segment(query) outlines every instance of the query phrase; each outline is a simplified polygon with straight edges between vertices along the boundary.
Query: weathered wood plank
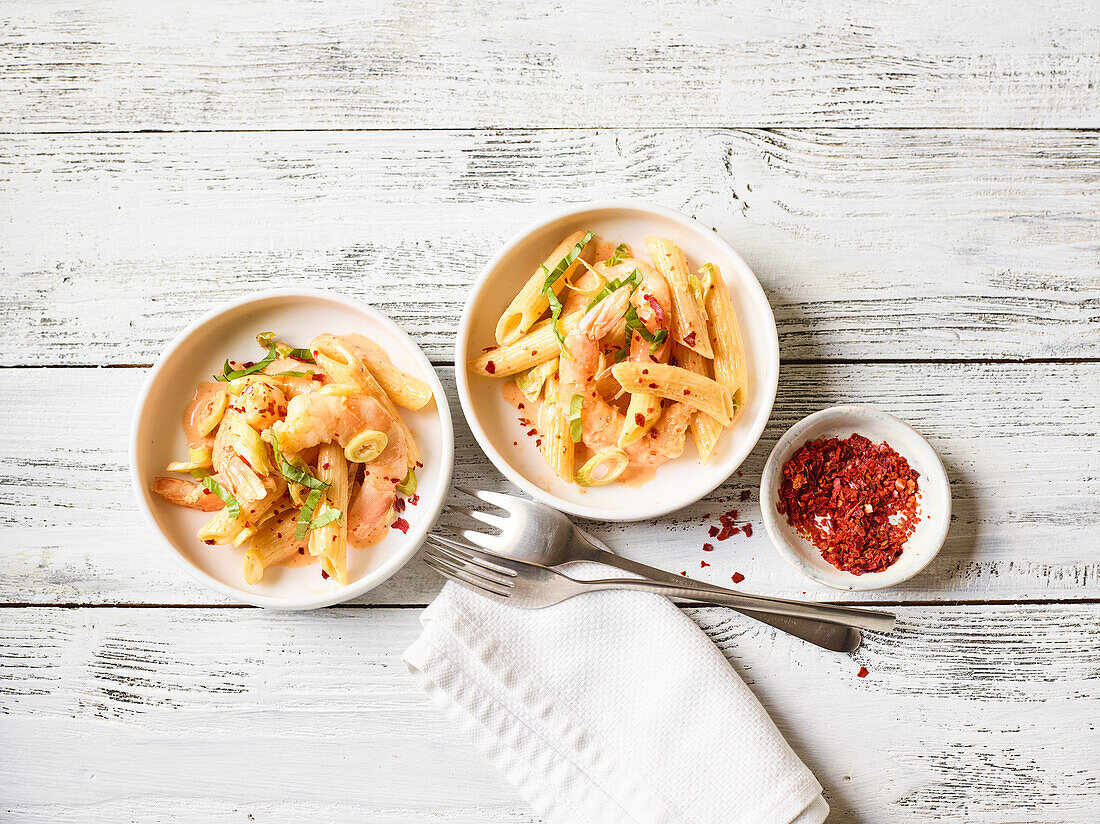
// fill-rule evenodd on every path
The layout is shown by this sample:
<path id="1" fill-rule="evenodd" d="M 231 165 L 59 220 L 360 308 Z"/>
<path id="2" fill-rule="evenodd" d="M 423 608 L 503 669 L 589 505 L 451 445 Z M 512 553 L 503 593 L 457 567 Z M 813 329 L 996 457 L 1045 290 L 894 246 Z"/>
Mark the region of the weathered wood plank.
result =
<path id="1" fill-rule="evenodd" d="M 254 610 L 78 609 L 0 609 L 0 707 L 6 739 L 0 750 L 0 805 L 9 821 L 95 822 L 131 819 L 167 821 L 328 821 L 335 817 L 376 822 L 534 822 L 533 815 L 465 737 L 438 715 L 405 672 L 399 653 L 418 635 L 418 610 L 327 610 L 304 615 Z M 875 821 L 1060 822 L 1094 822 L 1098 774 L 1095 706 L 1100 697 L 1100 605 L 902 607 L 896 634 L 869 637 L 855 657 L 827 653 L 715 608 L 690 612 L 717 643 L 827 790 L 834 824 Z M 868 678 L 855 677 L 860 665 L 870 668 Z"/>
<path id="2" fill-rule="evenodd" d="M 746 591 L 830 599 L 853 597 L 812 585 L 777 556 L 760 522 L 757 491 L 764 460 L 781 433 L 803 415 L 836 403 L 861 401 L 900 415 L 929 437 L 947 466 L 953 485 L 953 523 L 946 546 L 931 567 L 912 581 L 887 591 L 854 596 L 875 600 L 1094 598 L 1098 595 L 1100 460 L 1096 452 L 1100 369 L 1092 365 L 804 365 L 785 367 L 773 417 L 760 444 L 736 476 L 709 498 L 677 514 L 647 524 L 590 526 L 613 546 L 644 562 L 725 584 L 736 571 L 746 576 Z M 190 581 L 165 555 L 135 509 L 126 468 L 129 414 L 145 370 L 133 369 L 6 369 L 0 412 L 9 424 L 0 435 L 0 538 L 6 560 L 0 567 L 0 600 L 9 603 L 83 603 L 218 604 L 226 602 Z M 475 444 L 455 400 L 451 368 L 440 369 L 456 423 L 455 482 L 509 489 Z M 437 577 L 416 561 L 362 602 L 415 605 L 428 602 L 439 588 Z M 707 520 L 735 506 L 756 528 L 751 540 L 739 535 L 704 554 Z M 739 501 L 743 489 L 750 489 L 751 501 Z"/>
<path id="3" fill-rule="evenodd" d="M 566 202 L 612 198 L 653 199 L 690 213 L 734 243 L 757 273 L 775 308 L 784 358 L 1028 358 L 1100 356 L 1100 248 L 1094 230 L 1100 219 L 1100 132 L 932 131 L 741 132 L 720 130 L 480 132 L 0 136 L 0 364 L 147 364 L 195 314 L 251 290 L 278 285 L 321 286 L 364 298 L 402 322 L 436 361 L 451 360 L 454 329 L 472 278 L 504 239 Z"/>
<path id="4" fill-rule="evenodd" d="M 4 130 L 43 131 L 169 129 L 236 129 L 626 126 L 836 126 L 1097 127 L 1100 23 L 1089 0 L 1045 2 L 1040 14 L 1025 0 L 983 5 L 932 0 L 917 4 L 846 0 L 806 4 L 766 0 L 747 6 L 676 0 L 641 5 L 623 0 L 576 3 L 539 11 L 498 2 L 311 3 L 304 0 L 202 0 L 181 4 L 41 0 L 7 5 L 0 16 L 0 123 Z"/>

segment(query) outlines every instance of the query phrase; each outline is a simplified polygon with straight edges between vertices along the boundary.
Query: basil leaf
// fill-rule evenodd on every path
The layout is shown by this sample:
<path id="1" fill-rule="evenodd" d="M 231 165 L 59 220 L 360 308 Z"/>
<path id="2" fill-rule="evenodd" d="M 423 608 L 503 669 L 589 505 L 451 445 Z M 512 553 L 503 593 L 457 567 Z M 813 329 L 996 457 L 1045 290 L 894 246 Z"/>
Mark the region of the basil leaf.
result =
<path id="1" fill-rule="evenodd" d="M 629 247 L 623 243 L 617 244 L 617 246 L 612 257 L 606 261 L 606 265 L 611 266 L 617 265 L 630 254 Z"/>
<path id="2" fill-rule="evenodd" d="M 624 316 L 626 320 L 626 338 L 628 347 L 631 340 L 631 336 L 635 332 L 646 342 L 650 344 L 650 351 L 651 355 L 662 344 L 667 337 L 667 329 L 661 329 L 655 333 L 651 333 L 637 314 L 635 307 L 631 304 L 627 309 Z"/>
<path id="3" fill-rule="evenodd" d="M 573 443 L 577 443 L 581 441 L 582 435 L 582 421 L 581 417 L 583 404 L 583 397 L 580 395 L 574 395 L 571 399 L 567 419 L 569 423 L 570 436 Z"/>
<path id="4" fill-rule="evenodd" d="M 285 479 L 314 490 L 321 490 L 327 488 L 329 484 L 320 480 L 303 470 L 288 463 L 282 454 L 278 444 L 277 438 L 272 430 L 272 444 L 278 467 L 281 473 Z"/>
<path id="5" fill-rule="evenodd" d="M 231 370 L 229 362 L 227 358 L 223 367 L 222 375 L 215 375 L 214 379 L 218 381 L 225 382 L 233 380 L 262 371 L 268 365 L 274 361 L 278 356 L 276 347 L 272 346 L 263 360 L 246 369 L 238 370 Z"/>
<path id="6" fill-rule="evenodd" d="M 311 376 L 316 373 L 311 371 L 307 372 L 291 371 L 285 371 L 283 372 L 275 373 L 271 376 L 281 376 L 302 377 Z"/>
<path id="7" fill-rule="evenodd" d="M 191 472 L 203 486 L 222 500 L 226 505 L 227 514 L 234 519 L 239 517 L 241 513 L 240 506 L 232 494 L 218 483 L 204 470 L 195 470 Z"/>
<path id="8" fill-rule="evenodd" d="M 631 285 L 631 294 L 641 284 L 641 276 L 639 270 L 634 269 L 630 275 L 623 279 L 617 279 L 607 282 L 596 294 L 586 308 L 586 312 L 591 309 L 601 301 L 615 291 L 625 285 Z"/>
<path id="9" fill-rule="evenodd" d="M 322 514 L 319 515 L 311 520 L 308 525 L 308 530 L 313 530 L 327 525 L 343 517 L 343 513 L 338 509 L 326 505 Z"/>
<path id="10" fill-rule="evenodd" d="M 563 306 L 554 291 L 553 286 L 582 252 L 587 244 L 594 236 L 594 232 L 588 231 L 585 235 L 558 263 L 551 272 L 544 264 L 540 267 L 546 274 L 543 285 L 543 291 L 551 310 L 551 322 L 553 331 L 561 349 L 565 352 L 564 337 L 559 327 L 559 321 Z"/>
<path id="11" fill-rule="evenodd" d="M 289 351 L 286 356 L 297 360 L 309 363 L 316 363 L 311 350 L 304 348 L 294 348 Z"/>
<path id="12" fill-rule="evenodd" d="M 321 489 L 312 489 L 300 510 L 299 516 L 296 525 L 295 536 L 297 540 L 303 539 L 309 530 L 313 514 L 323 495 Z"/>

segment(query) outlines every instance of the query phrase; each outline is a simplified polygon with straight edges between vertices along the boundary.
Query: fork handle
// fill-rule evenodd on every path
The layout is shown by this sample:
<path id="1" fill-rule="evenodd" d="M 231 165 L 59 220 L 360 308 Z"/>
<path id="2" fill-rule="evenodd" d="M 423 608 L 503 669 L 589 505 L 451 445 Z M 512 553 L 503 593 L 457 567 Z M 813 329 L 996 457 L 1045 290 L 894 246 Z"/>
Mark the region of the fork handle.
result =
<path id="1" fill-rule="evenodd" d="M 577 582 L 592 590 L 605 590 L 624 589 L 640 591 L 722 605 L 743 609 L 762 611 L 799 618 L 808 618 L 875 631 L 889 632 L 894 629 L 896 619 L 893 614 L 827 604 L 794 601 L 739 593 L 731 594 L 722 591 L 696 588 L 657 581 L 644 581 L 636 579 L 601 579 Z"/>
<path id="2" fill-rule="evenodd" d="M 754 609 L 735 608 L 738 612 L 772 627 L 830 651 L 841 652 L 851 652 L 857 650 L 862 640 L 858 630 L 848 625 L 823 621 L 819 618 L 803 618 L 771 613 Z M 731 594 L 739 594 L 725 588 L 706 585 L 618 555 L 595 546 L 585 545 L 584 553 L 588 560 L 611 566 L 640 575 L 648 579 L 688 587 L 702 594 L 708 591 L 716 591 Z M 699 598 L 694 592 L 692 598 Z"/>

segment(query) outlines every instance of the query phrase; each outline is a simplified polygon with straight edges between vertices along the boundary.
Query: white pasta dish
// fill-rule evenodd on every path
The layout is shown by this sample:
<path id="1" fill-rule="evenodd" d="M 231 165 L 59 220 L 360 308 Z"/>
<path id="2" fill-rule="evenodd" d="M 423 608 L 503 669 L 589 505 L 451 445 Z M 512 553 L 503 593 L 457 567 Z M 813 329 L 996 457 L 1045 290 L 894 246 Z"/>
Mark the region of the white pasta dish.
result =
<path id="1" fill-rule="evenodd" d="M 750 389 L 741 334 L 732 302 L 718 267 L 707 262 L 693 271 L 680 247 L 663 238 L 645 237 L 648 260 L 635 256 L 627 245 L 579 231 L 565 237 L 527 281 L 498 320 L 495 332 L 496 343 L 466 365 L 473 374 L 510 379 L 504 388 L 505 397 L 520 411 L 520 420 L 556 477 L 581 486 L 645 482 L 662 463 L 681 456 L 690 431 L 701 463 L 708 463 L 725 429 L 731 428 L 745 407 Z"/>
<path id="2" fill-rule="evenodd" d="M 157 477 L 152 489 L 170 503 L 214 513 L 198 531 L 198 539 L 209 545 L 244 547 L 243 574 L 247 584 L 256 584 L 273 564 L 292 566 L 320 562 L 323 576 L 347 585 L 347 546 L 365 548 L 380 542 L 390 527 L 408 531 L 405 502 L 416 503 L 416 471 L 421 465 L 416 440 L 397 409 L 419 410 L 433 399 L 429 384 L 394 367 L 383 349 L 364 336 L 320 334 L 305 348 L 292 348 L 267 331 L 256 336 L 266 353 L 259 362 L 227 362 L 214 380 L 200 384 L 182 419 L 189 450 L 188 460 L 167 465 L 170 472 L 191 474 L 192 478 Z"/>

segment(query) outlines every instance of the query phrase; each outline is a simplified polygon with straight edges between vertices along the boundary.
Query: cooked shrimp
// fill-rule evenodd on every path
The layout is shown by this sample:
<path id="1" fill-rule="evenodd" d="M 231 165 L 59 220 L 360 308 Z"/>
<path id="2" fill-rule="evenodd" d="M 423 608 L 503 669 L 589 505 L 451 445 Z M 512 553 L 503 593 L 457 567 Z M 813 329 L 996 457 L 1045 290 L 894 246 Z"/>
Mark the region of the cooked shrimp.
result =
<path id="1" fill-rule="evenodd" d="M 600 341 L 617 327 L 632 296 L 629 287 L 621 287 L 591 309 L 565 339 L 565 347 L 571 358 L 562 358 L 559 364 L 560 392 L 564 398 L 579 395 L 583 398 L 581 415 L 583 444 L 595 451 L 616 445 L 624 420 L 624 414 L 601 395 L 596 384 L 596 371 L 599 361 Z M 679 403 L 674 403 L 665 409 L 661 419 L 646 436 L 624 447 L 632 466 L 656 466 L 681 454 L 693 410 Z M 648 345 L 643 342 L 645 359 L 649 358 Z"/>
<path id="2" fill-rule="evenodd" d="M 353 494 L 348 507 L 348 540 L 350 544 L 360 546 L 370 546 L 381 540 L 386 530 L 394 520 L 396 499 L 395 484 L 385 481 L 380 475 L 364 476 L 364 481 Z"/>
<path id="3" fill-rule="evenodd" d="M 242 414 L 250 426 L 257 430 L 262 430 L 267 428 L 286 414 L 287 399 L 282 390 L 264 380 L 249 380 L 237 398 L 233 400 L 230 408 Z"/>
<path id="4" fill-rule="evenodd" d="M 204 511 L 215 511 L 224 507 L 224 502 L 205 487 L 200 484 L 180 479 L 164 477 L 157 477 L 154 482 L 153 488 L 154 492 L 173 504 Z"/>
<path id="5" fill-rule="evenodd" d="M 243 414 L 231 406 L 226 412 L 215 438 L 211 456 L 214 469 L 236 499 L 241 503 L 262 499 L 269 491 L 263 480 L 253 467 L 235 449 L 236 441 L 231 435 L 234 427 L 230 425 L 233 416 L 243 419 Z"/>
<path id="6" fill-rule="evenodd" d="M 287 403 L 286 421 L 273 423 L 270 431 L 277 437 L 280 449 L 286 453 L 295 453 L 318 444 L 334 441 L 344 447 L 357 434 L 366 429 L 384 432 L 387 437 L 387 447 L 378 457 L 366 465 L 367 472 L 399 483 L 405 476 L 407 469 L 407 449 L 402 431 L 397 423 L 373 397 L 359 395 L 342 396 L 311 393 L 296 396 Z"/>
<path id="7" fill-rule="evenodd" d="M 264 369 L 262 373 L 275 378 L 279 384 L 286 399 L 291 399 L 300 394 L 319 391 L 322 386 L 322 378 L 324 371 L 315 364 L 308 363 L 291 358 L 277 358 Z M 288 372 L 304 374 L 287 375 Z"/>

